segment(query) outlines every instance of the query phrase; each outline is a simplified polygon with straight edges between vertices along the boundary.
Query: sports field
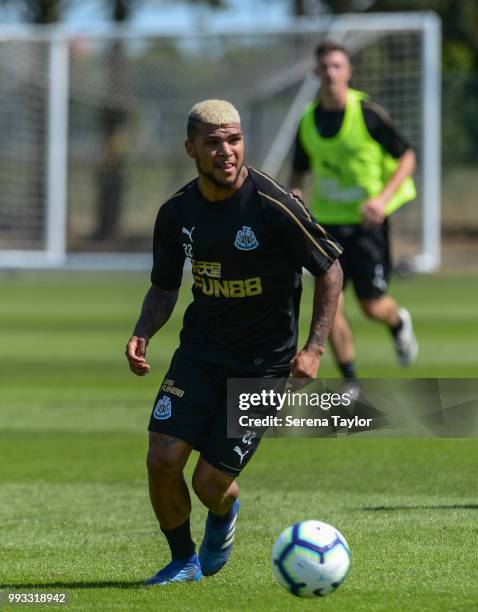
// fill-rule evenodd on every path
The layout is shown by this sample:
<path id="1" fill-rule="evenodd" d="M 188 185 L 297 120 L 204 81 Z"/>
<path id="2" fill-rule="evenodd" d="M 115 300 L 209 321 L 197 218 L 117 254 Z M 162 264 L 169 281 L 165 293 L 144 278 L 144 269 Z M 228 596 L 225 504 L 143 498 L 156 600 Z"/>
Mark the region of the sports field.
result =
<path id="1" fill-rule="evenodd" d="M 478 497 L 477 488 L 478 442 L 473 439 L 388 439 L 266 440 L 240 479 L 242 504 L 233 558 L 222 572 L 199 583 L 147 589 L 140 584 L 167 560 L 167 552 L 149 504 L 144 461 L 147 441 L 145 431 L 153 397 L 176 344 L 183 308 L 189 297 L 187 288 L 171 320 L 153 342 L 149 353 L 153 366 L 150 376 L 138 379 L 129 372 L 123 352 L 147 285 L 147 274 L 39 274 L 3 276 L 0 280 L 0 406 L 0 587 L 21 591 L 37 589 L 68 592 L 71 610 L 267 610 L 312 609 L 344 611 L 469 611 L 478 609 Z M 476 377 L 478 369 L 476 314 L 478 287 L 475 277 L 454 277 L 441 275 L 395 282 L 392 293 L 412 311 L 421 347 L 419 362 L 405 374 L 415 377 Z M 327 598 L 309 601 L 293 598 L 275 584 L 270 568 L 270 551 L 276 535 L 291 522 L 312 517 L 332 523 L 343 532 L 352 550 L 352 571 L 341 589 Z M 355 308 L 348 309 L 358 341 L 358 357 L 361 376 L 390 377 L 405 375 L 396 365 L 387 332 L 362 318 Z M 192 533 L 199 544 L 206 511 L 193 501 Z M 303 329 L 308 328 L 310 295 L 308 287 L 303 300 Z M 338 375 L 328 355 L 321 369 L 322 377 Z"/>

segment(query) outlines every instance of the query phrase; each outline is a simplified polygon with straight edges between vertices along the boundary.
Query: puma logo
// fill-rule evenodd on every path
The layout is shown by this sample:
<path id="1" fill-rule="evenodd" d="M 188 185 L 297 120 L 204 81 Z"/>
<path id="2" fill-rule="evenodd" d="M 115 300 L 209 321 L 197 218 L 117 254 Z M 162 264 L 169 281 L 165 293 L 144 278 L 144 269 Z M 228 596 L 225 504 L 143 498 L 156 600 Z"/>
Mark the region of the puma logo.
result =
<path id="1" fill-rule="evenodd" d="M 244 458 L 250 451 L 251 450 L 247 450 L 243 453 L 240 447 L 238 446 L 236 446 L 232 449 L 239 455 L 240 459 L 240 464 L 242 464 Z"/>
<path id="2" fill-rule="evenodd" d="M 195 226 L 194 225 L 191 229 L 191 230 L 186 229 L 188 228 L 182 227 L 182 233 L 186 234 L 191 242 L 193 241 L 192 236 L 193 231 L 195 228 Z"/>

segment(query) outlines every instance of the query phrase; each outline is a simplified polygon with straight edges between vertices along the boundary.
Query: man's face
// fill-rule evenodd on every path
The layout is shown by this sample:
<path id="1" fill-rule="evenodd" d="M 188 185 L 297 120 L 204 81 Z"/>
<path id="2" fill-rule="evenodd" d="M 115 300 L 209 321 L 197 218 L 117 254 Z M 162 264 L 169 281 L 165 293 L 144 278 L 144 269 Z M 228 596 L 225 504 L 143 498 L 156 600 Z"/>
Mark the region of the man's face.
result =
<path id="1" fill-rule="evenodd" d="M 341 51 L 336 50 L 325 54 L 318 59 L 315 72 L 321 79 L 321 85 L 325 90 L 333 93 L 341 91 L 347 87 L 351 77 L 352 71 L 350 63 L 346 55 Z"/>
<path id="2" fill-rule="evenodd" d="M 233 123 L 223 126 L 214 126 L 206 124 L 200 124 L 193 139 L 186 141 L 186 150 L 189 156 L 195 160 L 199 174 L 204 176 L 217 187 L 227 189 L 235 186 L 244 162 L 244 140 L 240 124 Z"/>

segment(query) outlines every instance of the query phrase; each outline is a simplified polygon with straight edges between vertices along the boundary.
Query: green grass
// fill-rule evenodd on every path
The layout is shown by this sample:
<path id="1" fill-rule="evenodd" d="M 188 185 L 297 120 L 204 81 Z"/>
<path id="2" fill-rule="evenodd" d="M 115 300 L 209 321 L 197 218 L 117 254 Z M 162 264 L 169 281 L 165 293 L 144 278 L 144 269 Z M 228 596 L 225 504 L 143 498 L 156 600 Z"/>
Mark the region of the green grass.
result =
<path id="1" fill-rule="evenodd" d="M 0 363 L 0 585 L 10 589 L 68 590 L 71 608 L 82 610 L 261 610 L 314 609 L 344 611 L 442 611 L 478 609 L 478 572 L 476 553 L 478 538 L 478 496 L 476 492 L 477 440 L 407 439 L 266 440 L 240 479 L 242 504 L 234 558 L 219 575 L 195 584 L 149 589 L 140 587 L 141 580 L 155 572 L 168 555 L 148 501 L 145 472 L 146 428 L 152 399 L 174 349 L 188 290 L 184 291 L 173 318 L 151 344 L 152 373 L 144 379 L 131 376 L 122 354 L 147 284 L 146 275 L 41 275 L 4 277 L 0 282 Z M 433 276 L 395 282 L 392 293 L 413 312 L 421 347 L 419 363 L 406 372 L 397 368 L 387 332 L 360 316 L 351 298 L 349 313 L 356 337 L 359 366 L 362 376 L 473 377 L 477 370 L 476 331 L 473 335 L 478 289 L 476 279 Z M 273 581 L 269 559 L 272 543 L 282 529 L 295 520 L 317 518 L 335 524 L 349 540 L 353 560 L 350 575 L 337 593 L 319 601 L 304 601 L 291 597 Z M 195 500 L 191 524 L 196 542 L 200 541 L 205 512 Z M 328 355 L 321 369 L 323 377 L 338 375 Z M 310 287 L 304 294 L 303 327 L 308 327 Z"/>

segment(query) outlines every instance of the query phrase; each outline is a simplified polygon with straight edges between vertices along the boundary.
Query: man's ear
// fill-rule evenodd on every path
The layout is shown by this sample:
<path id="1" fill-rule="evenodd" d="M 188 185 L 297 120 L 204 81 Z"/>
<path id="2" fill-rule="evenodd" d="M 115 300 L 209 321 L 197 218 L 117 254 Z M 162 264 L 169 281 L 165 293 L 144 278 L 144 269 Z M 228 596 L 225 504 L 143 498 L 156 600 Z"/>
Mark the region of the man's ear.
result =
<path id="1" fill-rule="evenodd" d="M 185 143 L 185 149 L 187 154 L 191 159 L 195 159 L 196 156 L 194 147 L 193 143 L 189 140 L 186 140 Z"/>

